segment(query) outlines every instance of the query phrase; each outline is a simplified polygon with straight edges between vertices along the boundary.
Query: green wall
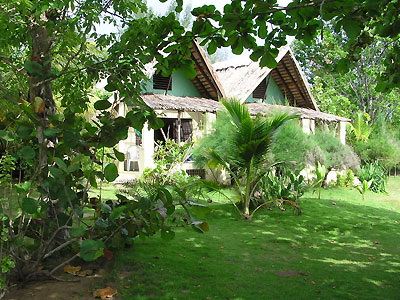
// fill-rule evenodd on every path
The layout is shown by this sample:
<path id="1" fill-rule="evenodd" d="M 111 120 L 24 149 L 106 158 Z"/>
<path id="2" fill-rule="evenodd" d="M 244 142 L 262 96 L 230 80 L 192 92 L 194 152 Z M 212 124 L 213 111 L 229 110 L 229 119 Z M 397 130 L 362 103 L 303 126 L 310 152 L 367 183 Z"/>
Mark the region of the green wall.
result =
<path id="1" fill-rule="evenodd" d="M 187 78 L 182 72 L 178 71 L 177 73 L 172 74 L 172 92 L 170 89 L 167 94 L 180 97 L 186 96 L 199 97 L 203 97 L 193 84 L 190 79 Z M 144 92 L 146 93 L 165 94 L 165 90 L 153 89 L 153 82 L 151 77 L 151 80 L 147 81 L 144 87 Z"/>
<path id="2" fill-rule="evenodd" d="M 271 77 L 269 81 L 266 98 L 264 101 L 265 103 L 274 104 L 281 104 L 286 105 L 286 100 L 284 95 L 272 77 Z M 261 99 L 259 99 L 253 98 L 252 93 L 251 93 L 245 102 L 249 103 L 260 102 L 261 102 Z M 267 82 L 270 75 L 268 75 L 266 79 L 266 83 Z"/>

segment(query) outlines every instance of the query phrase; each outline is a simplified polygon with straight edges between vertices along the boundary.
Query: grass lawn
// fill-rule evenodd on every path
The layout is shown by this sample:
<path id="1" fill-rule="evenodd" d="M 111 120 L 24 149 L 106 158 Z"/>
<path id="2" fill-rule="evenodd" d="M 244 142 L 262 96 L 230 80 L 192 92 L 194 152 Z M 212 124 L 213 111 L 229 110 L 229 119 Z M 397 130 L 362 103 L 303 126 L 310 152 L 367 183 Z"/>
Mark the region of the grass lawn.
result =
<path id="1" fill-rule="evenodd" d="M 336 188 L 322 191 L 320 202 L 315 195 L 307 194 L 299 201 L 304 213 L 298 217 L 289 208 L 286 212 L 262 210 L 252 221 L 242 220 L 226 200 L 218 198 L 211 204 L 212 212 L 207 218 L 211 228 L 207 234 L 198 234 L 188 228 L 177 229 L 175 240 L 167 243 L 158 236 L 145 240 L 138 239 L 134 247 L 120 251 L 115 257 L 113 270 L 109 276 L 119 287 L 119 299 L 229 299 L 233 300 L 264 299 L 400 299 L 400 178 L 390 178 L 389 183 L 389 195 L 368 193 L 365 201 L 361 201 L 361 195 L 354 190 Z"/>

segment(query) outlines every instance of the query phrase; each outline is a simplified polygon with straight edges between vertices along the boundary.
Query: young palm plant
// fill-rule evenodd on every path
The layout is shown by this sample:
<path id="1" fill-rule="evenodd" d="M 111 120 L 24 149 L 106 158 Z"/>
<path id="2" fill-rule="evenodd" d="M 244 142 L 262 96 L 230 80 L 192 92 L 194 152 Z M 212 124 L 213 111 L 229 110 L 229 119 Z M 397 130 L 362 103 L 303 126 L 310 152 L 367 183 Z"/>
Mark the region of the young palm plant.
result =
<path id="1" fill-rule="evenodd" d="M 278 128 L 288 121 L 297 117 L 297 115 L 290 115 L 287 113 L 279 113 L 273 117 L 257 116 L 253 118 L 245 105 L 236 100 L 222 101 L 230 117 L 233 128 L 230 138 L 230 145 L 235 149 L 234 154 L 229 157 L 224 156 L 213 149 L 209 149 L 207 156 L 208 160 L 208 166 L 211 168 L 221 167 L 229 173 L 233 180 L 241 199 L 243 210 L 242 215 L 246 218 L 250 218 L 250 200 L 259 182 L 269 169 L 266 165 L 267 160 L 266 156 L 270 149 L 272 144 L 273 137 Z"/>

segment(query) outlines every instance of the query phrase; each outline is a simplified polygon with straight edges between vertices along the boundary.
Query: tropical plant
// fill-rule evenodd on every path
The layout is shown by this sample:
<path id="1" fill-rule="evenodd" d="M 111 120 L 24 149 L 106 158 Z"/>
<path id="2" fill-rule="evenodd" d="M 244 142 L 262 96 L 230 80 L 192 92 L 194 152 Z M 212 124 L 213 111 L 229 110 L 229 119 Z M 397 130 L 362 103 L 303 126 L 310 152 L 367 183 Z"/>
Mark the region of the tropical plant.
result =
<path id="1" fill-rule="evenodd" d="M 211 168 L 221 167 L 229 173 L 233 180 L 240 197 L 243 210 L 242 216 L 250 219 L 250 200 L 254 193 L 259 182 L 268 171 L 271 164 L 266 161 L 266 157 L 269 152 L 273 141 L 273 137 L 276 131 L 287 121 L 298 117 L 284 113 L 272 117 L 258 116 L 252 118 L 248 109 L 245 105 L 236 100 L 221 101 L 230 116 L 233 127 L 233 133 L 230 140 L 231 146 L 235 151 L 231 157 L 225 157 L 214 149 L 210 148 L 208 152 L 208 161 L 207 165 Z"/>
<path id="2" fill-rule="evenodd" d="M 316 190 L 318 190 L 318 198 L 320 201 L 320 196 L 322 187 L 327 174 L 327 168 L 319 162 L 318 163 L 315 170 L 316 177 L 315 181 L 313 185 Z"/>
<path id="3" fill-rule="evenodd" d="M 370 182 L 371 182 L 370 187 L 371 190 L 376 193 L 381 192 L 383 193 L 386 192 L 386 184 L 388 176 L 386 171 L 385 169 L 379 161 L 374 161 L 376 162 L 372 162 L 364 164 L 360 169 L 358 173 L 358 177 L 361 182 L 365 181 Z"/>
<path id="4" fill-rule="evenodd" d="M 363 180 L 360 185 L 356 186 L 356 188 L 360 193 L 362 196 L 362 200 L 365 200 L 365 196 L 366 192 L 370 189 L 371 186 L 373 181 L 372 180 L 368 181 L 367 180 Z"/>
<path id="5" fill-rule="evenodd" d="M 348 136 L 348 140 L 353 141 L 363 142 L 367 142 L 368 141 L 370 136 L 373 131 L 373 127 L 369 124 L 368 123 L 369 119 L 369 115 L 368 114 L 364 114 L 361 112 L 357 112 L 354 118 L 353 123 L 349 123 L 350 133 Z"/>
<path id="6" fill-rule="evenodd" d="M 264 175 L 260 182 L 252 200 L 256 203 L 256 209 L 253 211 L 252 216 L 261 207 L 270 203 L 275 203 L 278 207 L 283 203 L 287 203 L 295 209 L 297 210 L 298 214 L 301 214 L 301 207 L 296 203 L 300 197 L 304 194 L 306 185 L 304 181 L 304 177 L 301 175 L 299 170 L 293 171 L 288 167 L 283 164 L 280 164 L 276 167 L 271 169 L 268 173 Z"/>

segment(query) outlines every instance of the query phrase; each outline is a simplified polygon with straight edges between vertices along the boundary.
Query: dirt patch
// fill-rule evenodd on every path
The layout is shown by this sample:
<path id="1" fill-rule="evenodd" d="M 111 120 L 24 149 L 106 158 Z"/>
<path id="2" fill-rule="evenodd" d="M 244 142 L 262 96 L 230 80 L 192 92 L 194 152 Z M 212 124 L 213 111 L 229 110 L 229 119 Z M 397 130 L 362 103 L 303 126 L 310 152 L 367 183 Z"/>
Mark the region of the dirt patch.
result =
<path id="1" fill-rule="evenodd" d="M 64 300 L 94 300 L 92 293 L 96 286 L 96 280 L 100 281 L 99 278 L 80 278 L 78 282 L 43 281 L 38 281 L 27 284 L 25 288 L 20 288 L 16 287 L 6 294 L 5 299 L 8 300 L 20 300 L 24 299 L 37 300 L 51 299 Z"/>
<path id="2" fill-rule="evenodd" d="M 75 282 L 50 280 L 34 281 L 27 283 L 24 287 L 16 286 L 12 287 L 9 292 L 5 296 L 4 300 L 53 300 L 94 300 L 93 291 L 99 289 L 106 288 L 105 279 L 104 278 L 109 271 L 110 265 L 99 261 L 96 269 L 95 266 L 95 262 L 83 264 L 81 264 L 83 270 L 92 270 L 94 275 L 82 277 L 74 276 L 61 272 L 57 276 L 58 278 L 71 280 L 78 280 Z M 112 287 L 115 288 L 112 284 L 108 284 Z"/>
<path id="3" fill-rule="evenodd" d="M 308 274 L 304 272 L 300 271 L 288 270 L 284 270 L 274 273 L 277 275 L 281 277 L 286 277 L 303 276 L 308 276 Z"/>

